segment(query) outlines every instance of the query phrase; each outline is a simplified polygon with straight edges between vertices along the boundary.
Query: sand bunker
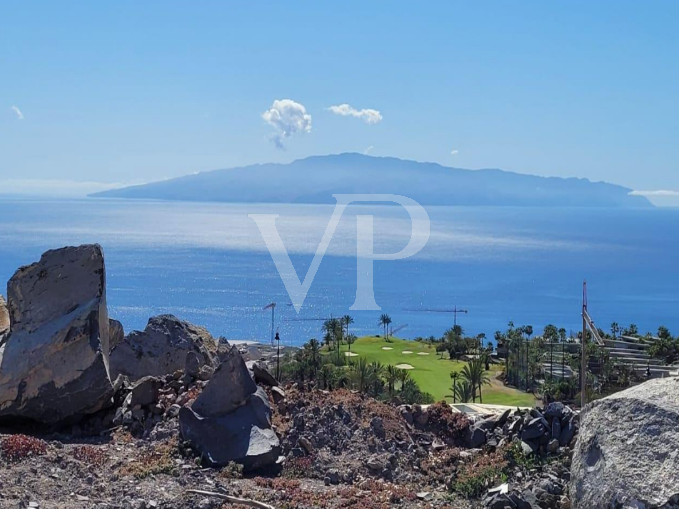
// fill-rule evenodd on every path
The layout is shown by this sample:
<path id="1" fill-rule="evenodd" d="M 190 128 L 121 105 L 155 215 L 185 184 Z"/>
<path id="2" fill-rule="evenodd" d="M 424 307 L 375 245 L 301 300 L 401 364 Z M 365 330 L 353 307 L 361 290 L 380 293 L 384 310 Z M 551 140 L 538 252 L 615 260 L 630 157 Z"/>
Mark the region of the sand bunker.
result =
<path id="1" fill-rule="evenodd" d="M 343 354 L 347 357 L 355 357 L 359 355 L 353 352 L 348 352 L 348 351 Z"/>
<path id="2" fill-rule="evenodd" d="M 418 352 L 417 355 L 421 355 L 423 356 L 430 355 L 430 353 L 426 352 Z"/>
<path id="3" fill-rule="evenodd" d="M 395 368 L 409 370 L 414 369 L 414 367 L 412 365 L 408 364 L 399 364 L 395 366 Z"/>
<path id="4" fill-rule="evenodd" d="M 388 347 L 384 346 L 386 347 L 382 347 L 382 350 L 393 350 L 393 348 L 392 347 Z"/>
<path id="5" fill-rule="evenodd" d="M 410 351 L 406 350 L 407 351 L 402 351 L 402 354 L 411 354 L 414 352 Z"/>

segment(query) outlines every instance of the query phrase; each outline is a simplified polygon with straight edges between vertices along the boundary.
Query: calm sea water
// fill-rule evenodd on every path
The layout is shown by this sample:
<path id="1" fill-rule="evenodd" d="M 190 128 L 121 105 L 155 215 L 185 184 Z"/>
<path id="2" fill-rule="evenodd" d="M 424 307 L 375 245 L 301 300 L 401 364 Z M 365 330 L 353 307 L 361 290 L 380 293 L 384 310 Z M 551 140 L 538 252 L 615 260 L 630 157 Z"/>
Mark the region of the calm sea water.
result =
<path id="1" fill-rule="evenodd" d="M 288 295 L 250 213 L 279 213 L 278 228 L 300 278 L 304 277 L 333 210 L 331 206 L 210 204 L 97 200 L 61 201 L 0 199 L 0 289 L 19 266 L 36 261 L 45 249 L 96 241 L 105 248 L 108 283 L 107 295 L 110 315 L 123 323 L 126 330 L 143 328 L 149 316 L 169 312 L 232 339 L 270 339 L 270 314 L 260 308 L 272 301 L 278 302 L 277 323 L 284 342 L 297 345 L 312 337 L 320 337 L 320 321 L 302 320 L 345 315 L 354 301 L 356 285 L 356 214 L 372 214 L 375 219 L 375 252 L 395 252 L 404 247 L 410 237 L 410 221 L 404 210 L 395 206 L 350 206 L 344 214 L 299 315 L 289 305 Z M 655 330 L 660 323 L 679 333 L 679 209 L 632 210 L 430 207 L 431 237 L 426 247 L 413 259 L 375 262 L 374 283 L 376 301 L 397 325 L 408 324 L 398 335 L 405 337 L 439 335 L 454 322 L 451 314 L 414 311 L 410 308 L 447 308 L 456 305 L 470 310 L 458 320 L 467 332 L 492 334 L 512 320 L 517 324 L 532 324 L 537 331 L 549 322 L 573 331 L 579 328 L 582 280 L 588 280 L 590 312 L 599 326 L 607 329 L 611 322 L 636 323 L 642 331 Z M 356 321 L 351 330 L 357 334 L 379 334 L 378 312 L 351 312 Z"/>

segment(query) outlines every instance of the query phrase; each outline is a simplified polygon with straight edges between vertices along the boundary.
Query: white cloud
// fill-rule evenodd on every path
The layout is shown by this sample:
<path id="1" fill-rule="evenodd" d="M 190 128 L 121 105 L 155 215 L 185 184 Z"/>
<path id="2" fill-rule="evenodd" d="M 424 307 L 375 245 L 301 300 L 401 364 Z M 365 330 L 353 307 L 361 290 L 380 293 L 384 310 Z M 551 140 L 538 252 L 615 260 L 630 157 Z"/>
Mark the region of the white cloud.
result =
<path id="1" fill-rule="evenodd" d="M 24 118 L 24 116 L 20 109 L 17 106 L 13 105 L 12 105 L 10 109 L 17 115 L 17 119 L 19 120 L 23 120 Z"/>
<path id="2" fill-rule="evenodd" d="M 363 153 L 366 155 L 367 155 L 372 151 L 374 147 L 371 145 L 365 149 Z"/>
<path id="3" fill-rule="evenodd" d="M 334 105 L 327 108 L 330 111 L 335 114 L 343 116 L 350 116 L 362 119 L 366 123 L 371 125 L 379 123 L 383 118 L 380 112 L 374 109 L 364 109 L 358 110 L 352 107 L 348 104 L 342 104 L 338 105 Z"/>
<path id="4" fill-rule="evenodd" d="M 459 152 L 459 150 L 455 149 L 451 151 L 451 155 L 457 155 Z"/>
<path id="5" fill-rule="evenodd" d="M 278 148 L 284 149 L 282 140 L 288 138 L 297 133 L 307 133 L 311 131 L 312 125 L 312 118 L 303 105 L 290 99 L 283 99 L 281 100 L 274 100 L 272 107 L 263 113 L 262 117 L 269 125 L 273 126 L 276 131 L 272 137 L 272 140 Z"/>
<path id="6" fill-rule="evenodd" d="M 635 190 L 629 193 L 630 195 L 650 197 L 679 197 L 679 191 L 667 190 Z"/>

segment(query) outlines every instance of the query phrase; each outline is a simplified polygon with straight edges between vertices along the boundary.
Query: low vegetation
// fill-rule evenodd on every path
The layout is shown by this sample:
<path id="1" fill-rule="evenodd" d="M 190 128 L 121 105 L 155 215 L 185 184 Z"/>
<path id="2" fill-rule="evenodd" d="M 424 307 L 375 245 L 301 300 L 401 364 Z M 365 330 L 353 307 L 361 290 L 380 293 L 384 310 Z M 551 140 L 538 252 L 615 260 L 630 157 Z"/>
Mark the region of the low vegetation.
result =
<path id="1" fill-rule="evenodd" d="M 22 434 L 4 436 L 0 441 L 0 449 L 3 459 L 8 462 L 17 462 L 33 456 L 38 456 L 46 454 L 47 450 L 47 443 L 40 439 L 30 436 Z"/>

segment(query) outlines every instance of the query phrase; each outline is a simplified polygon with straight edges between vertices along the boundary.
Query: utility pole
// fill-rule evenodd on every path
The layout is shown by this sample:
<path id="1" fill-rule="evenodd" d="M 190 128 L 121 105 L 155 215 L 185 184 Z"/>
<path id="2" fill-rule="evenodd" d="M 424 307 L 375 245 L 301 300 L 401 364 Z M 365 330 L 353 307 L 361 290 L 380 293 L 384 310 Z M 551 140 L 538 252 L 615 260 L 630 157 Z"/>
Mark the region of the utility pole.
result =
<path id="1" fill-rule="evenodd" d="M 276 375 L 276 380 L 280 380 L 280 338 L 278 330 L 275 334 L 275 338 L 274 338 L 277 343 L 277 356 Z"/>
<path id="2" fill-rule="evenodd" d="M 273 302 L 263 308 L 263 310 L 271 309 L 271 346 L 275 345 L 274 344 L 274 338 L 275 316 L 275 310 L 276 304 L 277 303 Z"/>

